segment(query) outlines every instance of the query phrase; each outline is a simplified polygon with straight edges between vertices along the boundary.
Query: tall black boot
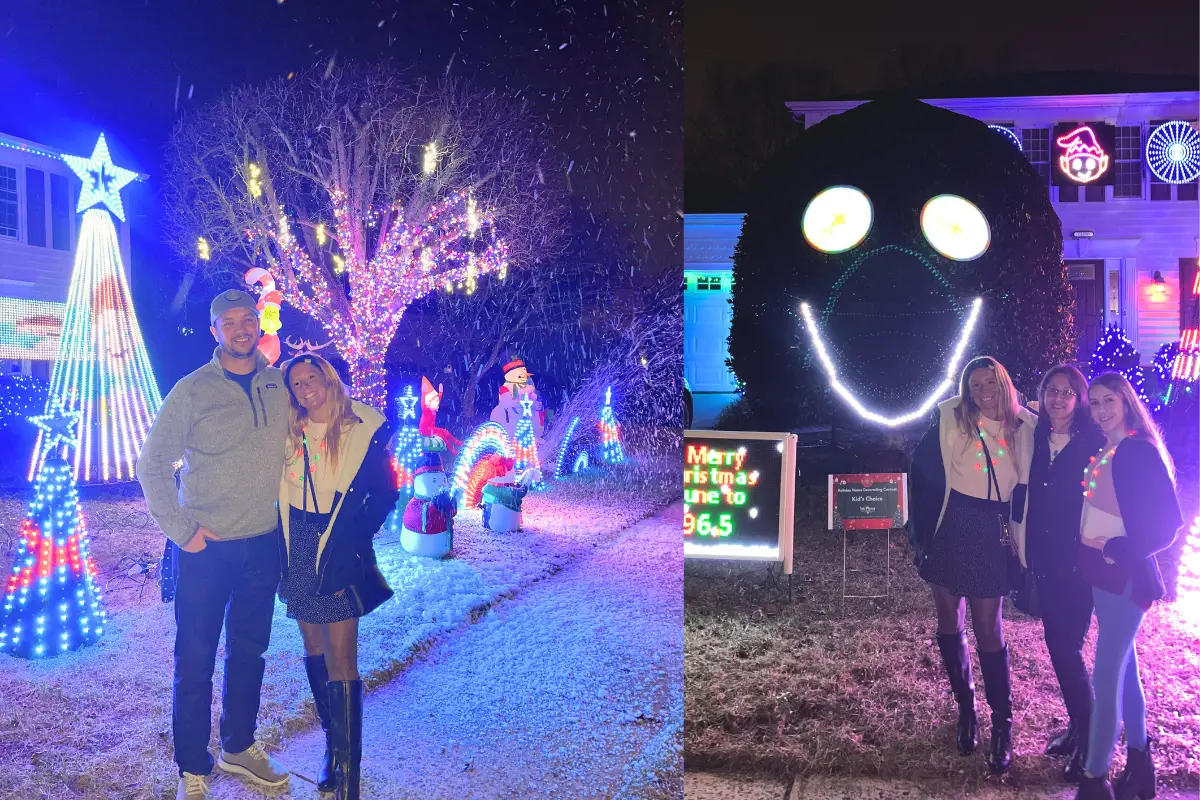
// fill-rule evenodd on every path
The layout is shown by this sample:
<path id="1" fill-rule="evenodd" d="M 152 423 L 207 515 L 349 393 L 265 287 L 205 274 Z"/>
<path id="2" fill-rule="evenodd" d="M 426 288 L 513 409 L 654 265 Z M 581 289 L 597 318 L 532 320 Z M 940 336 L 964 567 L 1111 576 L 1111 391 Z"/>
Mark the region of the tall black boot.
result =
<path id="1" fill-rule="evenodd" d="M 1085 774 L 1082 778 L 1075 800 L 1114 800 L 1114 793 L 1106 776 L 1098 777 L 1090 777 Z"/>
<path id="2" fill-rule="evenodd" d="M 937 641 L 954 696 L 958 705 L 959 715 L 956 730 L 957 745 L 961 755 L 968 755 L 974 752 L 977 746 L 978 734 L 978 723 L 975 708 L 975 692 L 971 665 L 965 633 L 937 634 Z"/>
<path id="3" fill-rule="evenodd" d="M 1072 719 L 1071 724 L 1076 726 L 1073 747 L 1063 771 L 1064 781 L 1069 784 L 1079 784 L 1084 774 L 1090 731 L 1090 721 L 1087 717 L 1079 720 Z"/>
<path id="4" fill-rule="evenodd" d="M 1011 745 L 1012 737 L 1012 700 L 1011 681 L 1008 648 L 995 652 L 978 652 L 985 685 L 985 695 L 992 714 L 992 727 L 990 747 L 987 759 L 989 768 L 994 774 L 1002 774 L 1010 767 L 1012 759 Z"/>
<path id="5" fill-rule="evenodd" d="M 324 655 L 307 657 L 303 660 L 321 727 L 326 736 L 326 748 L 318 779 L 318 789 L 322 792 L 333 792 L 335 787 L 330 731 L 331 725 L 328 683 L 329 678 Z"/>
<path id="6" fill-rule="evenodd" d="M 336 778 L 336 800 L 360 800 L 360 769 L 362 750 L 363 685 L 361 680 L 351 681 L 331 681 L 329 685 L 332 743 L 334 751 L 334 770 Z"/>
<path id="7" fill-rule="evenodd" d="M 1151 748 L 1153 740 L 1148 738 L 1145 750 L 1137 750 L 1132 748 L 1128 750 L 1126 767 L 1114 784 L 1114 790 L 1117 800 L 1151 800 L 1157 795 L 1156 770 L 1152 758 Z"/>

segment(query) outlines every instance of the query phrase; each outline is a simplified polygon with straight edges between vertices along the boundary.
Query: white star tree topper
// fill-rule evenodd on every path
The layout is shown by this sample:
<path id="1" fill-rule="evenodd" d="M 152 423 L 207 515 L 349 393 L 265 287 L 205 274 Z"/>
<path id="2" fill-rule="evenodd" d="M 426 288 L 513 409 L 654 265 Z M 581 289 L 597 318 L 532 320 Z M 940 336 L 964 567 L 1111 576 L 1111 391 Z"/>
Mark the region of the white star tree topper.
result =
<path id="1" fill-rule="evenodd" d="M 137 173 L 114 165 L 103 132 L 99 138 L 90 158 L 63 154 L 62 159 L 82 181 L 83 185 L 77 207 L 77 212 L 82 212 L 97 205 L 103 205 L 121 221 L 125 221 L 124 209 L 120 196 L 120 190 L 137 177 Z"/>
<path id="2" fill-rule="evenodd" d="M 42 431 L 43 439 L 43 453 L 49 453 L 61 446 L 71 448 L 77 446 L 78 438 L 78 427 L 82 412 L 75 410 L 65 410 L 59 397 L 52 394 L 49 399 L 45 413 L 28 417 L 29 421 Z"/>

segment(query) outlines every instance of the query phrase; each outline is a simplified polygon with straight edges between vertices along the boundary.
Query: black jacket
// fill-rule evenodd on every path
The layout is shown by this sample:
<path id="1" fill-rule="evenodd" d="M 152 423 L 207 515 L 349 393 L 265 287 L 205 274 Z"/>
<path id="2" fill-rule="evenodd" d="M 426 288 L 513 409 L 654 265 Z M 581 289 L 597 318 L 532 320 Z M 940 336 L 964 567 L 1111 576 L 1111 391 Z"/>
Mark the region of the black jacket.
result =
<path id="1" fill-rule="evenodd" d="M 1173 483 L 1157 450 L 1151 442 L 1143 438 L 1131 437 L 1121 442 L 1113 457 L 1112 465 L 1115 490 L 1126 535 L 1108 541 L 1104 549 L 1105 556 L 1130 570 L 1133 602 L 1145 605 L 1160 600 L 1166 593 L 1155 555 L 1171 547 L 1184 522 Z"/>
<path id="2" fill-rule="evenodd" d="M 1030 471 L 1028 517 L 1026 532 L 1026 554 L 1029 565 L 1034 574 L 1043 578 L 1069 574 L 1076 570 L 1080 535 L 1083 495 L 1082 479 L 1090 459 L 1104 446 L 1104 434 L 1093 424 L 1089 424 L 1074 435 L 1052 463 L 1050 458 L 1049 425 L 1041 424 L 1034 431 L 1035 448 Z"/>
<path id="3" fill-rule="evenodd" d="M 329 596 L 354 587 L 361 587 L 367 580 L 367 570 L 377 564 L 372 540 L 398 502 L 399 496 L 394 469 L 388 447 L 394 427 L 386 422 L 374 433 L 365 456 L 344 497 L 339 493 L 335 495 L 332 507 L 336 508 L 342 502 L 328 540 L 322 551 L 317 571 L 319 576 L 317 594 Z M 286 545 L 280 525 L 278 537 L 283 575 L 287 575 L 289 565 Z M 359 592 L 360 596 L 375 597 L 378 592 Z M 377 606 L 373 605 L 363 610 L 364 615 Z"/>

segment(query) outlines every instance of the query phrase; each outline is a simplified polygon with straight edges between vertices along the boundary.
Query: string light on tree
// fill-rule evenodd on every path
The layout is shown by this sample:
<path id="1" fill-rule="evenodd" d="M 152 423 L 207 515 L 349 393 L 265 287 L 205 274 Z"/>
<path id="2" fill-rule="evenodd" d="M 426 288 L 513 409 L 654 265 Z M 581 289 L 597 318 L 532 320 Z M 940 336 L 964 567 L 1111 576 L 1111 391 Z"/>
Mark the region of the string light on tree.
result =
<path id="1" fill-rule="evenodd" d="M 328 239 L 325 223 L 320 223 L 315 230 L 315 234 L 318 245 L 323 246 L 327 243 Z"/>
<path id="2" fill-rule="evenodd" d="M 602 446 L 601 455 L 605 464 L 617 464 L 625 461 L 625 456 L 620 439 L 619 426 L 616 419 L 612 405 L 612 388 L 608 387 L 605 394 L 605 402 L 600 415 L 599 427 L 602 439 Z"/>
<path id="3" fill-rule="evenodd" d="M 1129 382 L 1140 397 L 1146 400 L 1143 370 L 1140 365 L 1140 355 L 1118 325 L 1110 325 L 1098 343 L 1090 361 L 1091 373 L 1093 378 L 1105 372 L 1120 372 Z"/>
<path id="4" fill-rule="evenodd" d="M 1001 134 L 1017 147 L 1019 151 L 1023 151 L 1023 146 L 1020 139 L 1014 131 L 1008 127 L 997 125 L 988 125 L 989 128 Z"/>
<path id="5" fill-rule="evenodd" d="M 427 176 L 431 175 L 436 171 L 438 163 L 438 150 L 436 142 L 431 142 L 425 146 L 423 153 L 423 174 Z"/>
<path id="6" fill-rule="evenodd" d="M 573 435 L 581 418 L 576 416 L 569 425 L 562 439 L 562 443 L 555 467 L 555 477 L 561 477 L 564 473 L 564 466 L 569 453 Z M 578 470 L 573 468 L 572 472 L 577 472 Z"/>
<path id="7" fill-rule="evenodd" d="M 102 597 L 95 581 L 96 569 L 89 555 L 89 543 L 70 464 L 58 455 L 47 458 L 34 480 L 34 497 L 23 520 L 18 552 L 6 584 L 4 603 L 0 611 L 0 652 L 27 659 L 58 656 L 100 640 L 107 618 L 100 604 Z M 29 418 L 43 432 L 46 449 L 55 452 L 75 446 L 79 412 L 65 411 L 54 397 L 48 413 Z"/>
<path id="8" fill-rule="evenodd" d="M 982 298 L 976 298 L 972 303 L 967 319 L 963 324 L 951 357 L 947 361 L 943 379 L 919 406 L 914 410 L 898 416 L 888 417 L 868 409 L 838 378 L 838 372 L 821 337 L 816 321 L 808 304 L 803 302 L 800 308 L 810 340 L 833 390 L 864 419 L 890 427 L 898 427 L 922 418 L 927 415 L 938 401 L 946 395 L 958 378 L 957 372 L 966 346 L 974 330 L 982 304 Z"/>
<path id="9" fill-rule="evenodd" d="M 259 198 L 263 192 L 261 180 L 260 180 L 262 172 L 258 164 L 252 163 L 247 165 L 246 187 L 252 197 Z"/>
<path id="10" fill-rule="evenodd" d="M 419 399 L 415 394 L 411 385 L 406 385 L 396 399 L 396 406 L 398 414 L 398 422 L 393 449 L 393 459 L 398 481 L 398 486 L 402 494 L 411 492 L 413 476 L 424 454 L 422 440 L 417 423 L 417 413 L 416 409 Z"/>
<path id="11" fill-rule="evenodd" d="M 513 457 L 516 461 L 515 468 L 517 474 L 530 469 L 540 469 L 541 465 L 538 454 L 533 424 L 533 396 L 527 395 L 519 401 L 521 408 L 521 414 L 516 426 L 513 445 Z M 544 482 L 539 480 L 532 484 L 531 488 L 539 490 L 545 488 Z"/>
<path id="12" fill-rule="evenodd" d="M 1162 181 L 1173 184 L 1190 183 L 1200 178 L 1200 134 L 1192 124 L 1184 121 L 1174 120 L 1165 122 L 1154 129 L 1147 139 L 1146 150 L 1147 165 L 1153 174 Z"/>
<path id="13" fill-rule="evenodd" d="M 210 246 L 209 243 L 205 237 L 199 237 L 197 244 L 198 257 L 204 261 L 210 260 L 211 256 Z"/>
<path id="14" fill-rule="evenodd" d="M 61 339 L 51 379 L 50 394 L 68 408 L 82 413 L 78 425 L 80 445 L 73 455 L 73 474 L 76 480 L 122 481 L 134 479 L 137 456 L 162 401 L 149 361 L 122 264 L 117 234 L 110 214 L 125 219 L 118 191 L 137 175 L 112 165 L 107 146 L 102 135 L 91 159 L 63 155 L 63 159 L 85 183 L 78 207 L 84 212 L 79 232 Z M 48 455 L 44 436 L 39 434 L 27 476 L 31 481 Z"/>

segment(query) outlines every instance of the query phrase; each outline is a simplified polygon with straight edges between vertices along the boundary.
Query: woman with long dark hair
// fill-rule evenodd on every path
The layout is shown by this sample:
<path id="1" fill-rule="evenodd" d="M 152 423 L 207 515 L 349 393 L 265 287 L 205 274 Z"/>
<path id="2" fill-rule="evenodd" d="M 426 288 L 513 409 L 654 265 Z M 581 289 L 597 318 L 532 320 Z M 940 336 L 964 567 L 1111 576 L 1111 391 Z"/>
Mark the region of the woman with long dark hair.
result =
<path id="1" fill-rule="evenodd" d="M 284 364 L 283 377 L 291 398 L 289 438 L 279 503 L 282 576 L 279 595 L 286 601 L 288 617 L 298 620 L 306 651 L 305 664 L 318 715 L 328 743 L 318 780 L 319 790 L 336 792 L 336 800 L 359 800 L 362 739 L 363 686 L 357 667 L 358 621 L 393 595 L 377 566 L 372 541 L 400 496 L 387 447 L 392 429 L 380 412 L 352 399 L 330 362 L 309 353 Z"/>
<path id="2" fill-rule="evenodd" d="M 1066 731 L 1055 737 L 1046 748 L 1047 755 L 1068 757 L 1063 776 L 1068 783 L 1078 783 L 1083 772 L 1092 702 L 1092 689 L 1082 650 L 1092 617 L 1092 587 L 1080 575 L 1077 558 L 1083 498 L 1079 477 L 1105 438 L 1091 417 L 1086 379 L 1076 367 L 1061 364 L 1047 371 L 1039 387 L 1039 420 L 1034 432 L 1034 450 L 1030 471 L 1028 516 L 1026 528 L 1026 558 L 1034 580 L 1043 622 L 1045 640 L 1070 720 Z"/>
<path id="3" fill-rule="evenodd" d="M 1091 415 L 1106 439 L 1081 475 L 1084 497 L 1078 560 L 1081 574 L 1091 584 L 1098 630 L 1093 675 L 1094 696 L 1085 769 L 1076 800 L 1111 800 L 1115 796 L 1120 800 L 1148 800 L 1156 795 L 1156 781 L 1135 644 L 1144 613 L 1166 593 L 1155 556 L 1172 545 L 1183 523 L 1174 485 L 1173 466 L 1154 421 L 1127 379 L 1116 372 L 1096 376 L 1089 389 Z M 1128 751 L 1126 767 L 1113 787 L 1106 778 L 1123 722 Z"/>
<path id="4" fill-rule="evenodd" d="M 961 755 L 971 754 L 977 746 L 978 729 L 973 678 L 965 631 L 965 609 L 969 602 L 987 702 L 992 710 L 992 732 L 987 764 L 994 773 L 1004 773 L 1011 765 L 1012 697 L 1008 652 L 1003 633 L 1002 605 L 1004 596 L 1014 588 L 1023 554 L 1027 485 L 1036 415 L 1019 405 L 1018 394 L 1004 366 L 986 355 L 969 361 L 961 374 L 958 395 L 940 404 L 934 425 L 921 440 L 913 457 L 910 538 L 921 577 L 931 585 L 937 616 L 937 641 L 958 707 L 957 744 Z"/>

